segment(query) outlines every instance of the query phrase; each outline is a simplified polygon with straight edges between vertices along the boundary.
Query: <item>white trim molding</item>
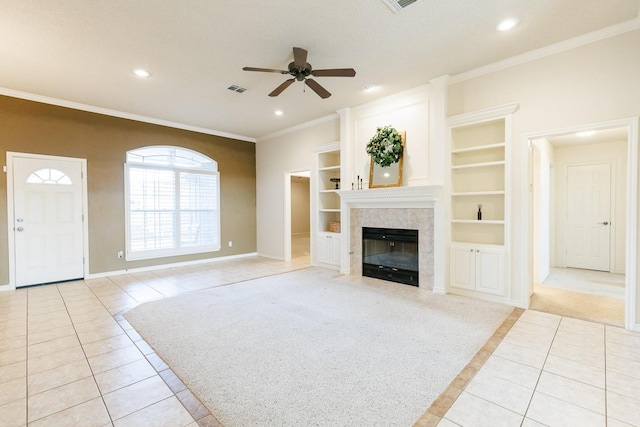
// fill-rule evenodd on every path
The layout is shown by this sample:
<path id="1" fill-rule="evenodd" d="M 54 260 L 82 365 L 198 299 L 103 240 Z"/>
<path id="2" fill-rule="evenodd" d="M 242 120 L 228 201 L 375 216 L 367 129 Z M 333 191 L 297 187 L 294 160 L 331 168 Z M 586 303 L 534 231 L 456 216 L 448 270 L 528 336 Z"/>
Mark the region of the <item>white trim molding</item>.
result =
<path id="1" fill-rule="evenodd" d="M 627 199 L 626 228 L 625 305 L 625 329 L 640 331 L 640 325 L 637 310 L 640 305 L 640 279 L 637 266 L 640 254 L 638 246 L 639 239 L 638 216 L 640 209 L 638 205 L 638 153 L 640 120 L 639 116 L 630 118 L 568 127 L 546 131 L 526 134 L 522 135 L 522 143 L 526 145 L 529 140 L 573 133 L 586 129 L 599 129 L 627 128 Z M 522 292 L 524 300 L 520 302 L 525 309 L 529 307 L 529 286 L 533 279 L 531 260 L 533 256 L 532 247 L 527 247 L 523 253 L 524 265 L 529 267 L 521 269 L 517 282 L 528 288 Z M 531 149 L 528 155 L 522 157 L 520 167 L 523 171 L 528 170 L 529 180 L 523 180 L 523 186 L 519 189 L 525 194 L 529 192 L 531 176 Z M 519 221 L 518 226 L 532 229 L 531 200 L 527 198 L 527 206 L 523 209 L 524 217 Z"/>
<path id="2" fill-rule="evenodd" d="M 174 122 L 120 111 L 54 98 L 0 87 L 0 95 L 2 95 L 52 105 L 114 117 L 152 124 L 204 134 L 217 136 L 255 143 L 256 139 L 251 137 L 229 133 L 201 127 Z"/>
<path id="3" fill-rule="evenodd" d="M 640 29 L 640 16 L 633 19 L 579 36 L 537 49 L 500 61 L 468 71 L 452 76 L 449 83 L 451 85 L 523 64 L 542 58 L 573 49 L 622 34 Z"/>
<path id="4" fill-rule="evenodd" d="M 442 247 L 443 242 L 439 241 L 444 237 L 440 233 L 434 232 L 443 226 L 441 215 L 436 215 L 439 209 L 439 199 L 442 189 L 442 185 L 429 185 L 427 186 L 413 186 L 382 188 L 358 190 L 342 190 L 337 192 L 341 198 L 342 226 L 342 237 L 345 242 L 341 249 L 346 253 L 341 258 L 341 274 L 351 274 L 351 258 L 349 253 L 351 238 L 351 208 L 411 208 L 415 209 L 434 208 L 433 239 L 433 249 Z M 443 262 L 442 255 L 439 250 L 434 250 L 434 258 L 433 293 L 445 294 L 444 279 L 442 275 L 442 270 L 434 267 Z"/>

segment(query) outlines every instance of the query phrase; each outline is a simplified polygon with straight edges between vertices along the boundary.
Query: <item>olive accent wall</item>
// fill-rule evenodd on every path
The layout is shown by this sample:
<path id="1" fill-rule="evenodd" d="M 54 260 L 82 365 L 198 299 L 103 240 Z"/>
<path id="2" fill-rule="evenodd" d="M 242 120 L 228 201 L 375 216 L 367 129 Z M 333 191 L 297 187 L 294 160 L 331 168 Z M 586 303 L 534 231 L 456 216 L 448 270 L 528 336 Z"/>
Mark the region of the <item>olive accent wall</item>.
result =
<path id="1" fill-rule="evenodd" d="M 6 155 L 7 151 L 87 159 L 89 270 L 91 274 L 243 254 L 256 252 L 256 159 L 254 143 L 103 115 L 4 96 L 0 96 L 0 151 Z M 208 156 L 217 161 L 220 174 L 221 234 L 221 250 L 216 252 L 143 260 L 130 262 L 117 258 L 117 252 L 125 249 L 124 167 L 126 151 L 149 145 L 165 145 L 185 147 Z M 0 179 L 0 285 L 9 283 L 8 264 L 7 179 Z M 233 247 L 228 246 L 228 241 L 233 241 Z"/>

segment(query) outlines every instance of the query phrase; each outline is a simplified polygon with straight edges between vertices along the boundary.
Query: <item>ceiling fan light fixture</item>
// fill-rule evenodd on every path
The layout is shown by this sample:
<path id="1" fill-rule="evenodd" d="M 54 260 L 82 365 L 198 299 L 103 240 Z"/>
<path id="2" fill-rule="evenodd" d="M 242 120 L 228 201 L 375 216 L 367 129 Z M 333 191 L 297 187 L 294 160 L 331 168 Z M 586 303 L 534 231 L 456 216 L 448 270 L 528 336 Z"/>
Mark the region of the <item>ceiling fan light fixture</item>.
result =
<path id="1" fill-rule="evenodd" d="M 363 86 L 363 90 L 366 92 L 371 92 L 375 91 L 378 87 L 377 85 L 369 83 L 370 84 L 366 84 Z"/>
<path id="2" fill-rule="evenodd" d="M 243 71 L 251 71 L 275 73 L 291 76 L 267 95 L 271 97 L 276 97 L 292 84 L 297 81 L 304 83 L 303 89 L 308 87 L 319 96 L 323 99 L 329 98 L 332 94 L 311 77 L 355 77 L 356 71 L 352 68 L 338 68 L 314 70 L 310 64 L 306 62 L 308 53 L 305 49 L 297 47 L 293 47 L 293 53 L 294 61 L 289 64 L 286 70 L 252 67 L 243 67 Z"/>

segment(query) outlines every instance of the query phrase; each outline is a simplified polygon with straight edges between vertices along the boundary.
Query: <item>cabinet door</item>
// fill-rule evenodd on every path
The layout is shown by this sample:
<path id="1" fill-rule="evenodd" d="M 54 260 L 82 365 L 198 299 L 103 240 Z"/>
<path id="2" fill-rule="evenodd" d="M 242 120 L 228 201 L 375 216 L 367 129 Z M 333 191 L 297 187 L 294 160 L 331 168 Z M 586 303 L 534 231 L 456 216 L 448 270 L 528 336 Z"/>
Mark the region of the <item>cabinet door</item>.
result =
<path id="1" fill-rule="evenodd" d="M 475 250 L 471 247 L 467 246 L 451 246 L 450 269 L 451 285 L 458 288 L 470 290 L 475 290 L 476 274 Z"/>
<path id="2" fill-rule="evenodd" d="M 336 266 L 340 266 L 340 238 L 338 234 L 334 235 L 327 233 L 319 233 L 317 240 L 317 260 L 319 263 L 328 264 Z"/>
<path id="3" fill-rule="evenodd" d="M 487 249 L 484 248 L 476 250 L 475 256 L 476 282 L 476 290 L 497 295 L 504 295 L 504 251 L 499 249 Z"/>
<path id="4" fill-rule="evenodd" d="M 329 242 L 330 250 L 330 263 L 339 266 L 340 264 L 340 237 L 336 236 L 330 236 Z"/>
<path id="5" fill-rule="evenodd" d="M 322 233 L 318 235 L 317 242 L 317 261 L 321 263 L 330 263 L 331 257 L 331 247 L 329 239 L 327 235 Z"/>

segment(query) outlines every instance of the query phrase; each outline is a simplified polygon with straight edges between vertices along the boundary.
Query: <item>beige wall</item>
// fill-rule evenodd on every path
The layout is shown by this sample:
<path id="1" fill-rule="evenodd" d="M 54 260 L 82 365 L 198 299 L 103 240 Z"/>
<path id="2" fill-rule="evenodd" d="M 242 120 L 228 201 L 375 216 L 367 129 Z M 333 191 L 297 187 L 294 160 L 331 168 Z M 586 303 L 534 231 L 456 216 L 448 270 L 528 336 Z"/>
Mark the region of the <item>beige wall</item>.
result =
<path id="1" fill-rule="evenodd" d="M 310 179 L 305 177 L 292 177 L 291 182 L 291 232 L 292 236 L 298 236 L 309 235 L 310 231 Z"/>
<path id="2" fill-rule="evenodd" d="M 448 114 L 452 115 L 517 102 L 520 107 L 513 117 L 511 162 L 512 166 L 511 184 L 513 189 L 511 204 L 511 275 L 508 281 L 512 299 L 521 301 L 527 298 L 526 276 L 530 266 L 529 216 L 528 165 L 529 153 L 525 135 L 590 124 L 640 116 L 640 56 L 637 51 L 640 44 L 640 29 L 506 69 L 451 85 L 448 92 Z M 640 311 L 640 291 L 637 304 Z"/>
<path id="3" fill-rule="evenodd" d="M 285 205 L 285 188 L 284 181 L 288 173 L 313 169 L 313 148 L 340 140 L 340 124 L 337 117 L 332 119 L 279 136 L 267 139 L 259 139 L 256 145 L 257 169 L 257 207 L 258 253 L 263 256 L 278 259 L 284 259 L 285 255 L 284 231 Z M 313 175 L 311 179 L 313 193 L 314 179 Z"/>
<path id="4" fill-rule="evenodd" d="M 256 252 L 256 206 L 255 144 L 247 142 L 117 118 L 8 97 L 0 96 L 0 153 L 9 151 L 81 158 L 87 159 L 87 172 L 89 223 L 89 270 L 91 274 L 170 263 Z M 117 252 L 125 249 L 124 194 L 124 176 L 123 167 L 126 151 L 147 145 L 171 145 L 185 147 L 205 154 L 218 162 L 221 185 L 221 251 L 211 253 L 129 262 L 116 258 Z M 0 181 L 0 284 L 8 284 L 8 236 L 6 194 L 6 178 Z M 228 247 L 229 240 L 233 241 L 233 247 Z"/>

